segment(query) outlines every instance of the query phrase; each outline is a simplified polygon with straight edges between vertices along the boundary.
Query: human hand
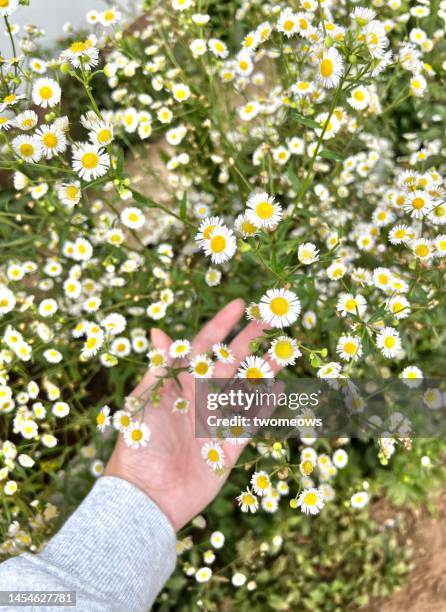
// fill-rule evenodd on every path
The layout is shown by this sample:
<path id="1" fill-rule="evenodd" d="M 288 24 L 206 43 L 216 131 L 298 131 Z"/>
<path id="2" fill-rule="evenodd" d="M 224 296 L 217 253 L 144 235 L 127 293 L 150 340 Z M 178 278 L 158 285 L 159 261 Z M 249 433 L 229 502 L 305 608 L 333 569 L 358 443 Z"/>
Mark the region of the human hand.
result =
<path id="1" fill-rule="evenodd" d="M 219 491 L 242 450 L 244 445 L 234 445 L 228 442 L 222 445 L 225 457 L 225 470 L 223 476 L 219 476 L 209 468 L 200 452 L 207 440 L 195 438 L 195 379 L 189 372 L 182 372 L 179 377 L 182 389 L 171 379 L 165 381 L 160 392 L 160 401 L 158 406 L 145 405 L 143 421 L 151 429 L 151 438 L 146 446 L 137 449 L 129 448 L 120 435 L 113 453 L 105 470 L 105 474 L 125 479 L 144 491 L 163 511 L 177 531 L 210 503 Z M 192 342 L 192 355 L 210 352 L 214 344 L 223 341 L 244 313 L 244 301 L 239 299 L 229 303 L 208 323 L 200 331 Z M 252 320 L 229 345 L 235 359 L 232 364 L 216 363 L 213 378 L 230 378 L 234 376 L 241 361 L 250 354 L 250 342 L 262 335 L 267 326 Z M 148 391 L 157 381 L 156 375 L 149 370 L 131 395 L 138 397 L 148 397 Z M 152 329 L 151 336 L 153 347 L 167 351 L 173 340 L 159 329 Z M 190 409 L 186 414 L 172 413 L 174 401 L 180 396 L 190 402 Z M 275 373 L 281 368 L 274 363 L 269 363 Z"/>

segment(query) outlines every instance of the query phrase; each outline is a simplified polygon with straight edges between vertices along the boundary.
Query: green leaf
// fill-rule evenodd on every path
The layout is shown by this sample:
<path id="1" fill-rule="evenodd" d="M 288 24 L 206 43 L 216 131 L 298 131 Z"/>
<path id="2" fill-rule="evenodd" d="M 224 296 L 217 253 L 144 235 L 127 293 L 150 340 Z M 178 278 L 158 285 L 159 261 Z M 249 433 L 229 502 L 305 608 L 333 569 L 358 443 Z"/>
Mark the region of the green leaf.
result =
<path id="1" fill-rule="evenodd" d="M 132 190 L 132 194 L 135 201 L 141 204 L 150 208 L 157 208 L 158 206 L 154 201 L 140 193 L 136 191 Z"/>
<path id="2" fill-rule="evenodd" d="M 327 150 L 323 150 L 319 152 L 319 156 L 325 158 L 332 160 L 339 161 L 343 162 L 344 158 L 344 157 L 338 153 L 333 151 Z"/>
<path id="3" fill-rule="evenodd" d="M 320 129 L 321 125 L 317 122 L 313 120 L 303 116 L 298 113 L 294 113 L 293 116 L 298 122 L 307 127 L 314 129 Z"/>
<path id="4" fill-rule="evenodd" d="M 291 167 L 292 166 L 288 166 L 287 171 L 288 176 L 290 180 L 295 191 L 299 193 L 301 189 L 302 185 L 302 183 L 298 176 L 295 173 Z"/>

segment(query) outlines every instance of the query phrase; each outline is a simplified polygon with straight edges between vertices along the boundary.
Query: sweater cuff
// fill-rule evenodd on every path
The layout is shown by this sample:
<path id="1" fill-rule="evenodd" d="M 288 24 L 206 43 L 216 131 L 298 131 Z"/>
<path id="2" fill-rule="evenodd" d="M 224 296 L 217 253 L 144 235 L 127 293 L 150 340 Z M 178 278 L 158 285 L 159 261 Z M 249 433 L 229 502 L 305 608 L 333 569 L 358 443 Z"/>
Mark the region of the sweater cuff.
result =
<path id="1" fill-rule="evenodd" d="M 144 493 L 126 480 L 110 476 L 104 476 L 99 479 L 81 505 L 49 543 L 40 555 L 41 559 L 68 573 L 71 579 L 79 584 L 79 588 L 87 588 L 95 594 L 122 603 L 124 609 L 133 610 L 148 609 L 174 569 L 176 560 L 176 537 L 173 527 L 157 505 Z"/>

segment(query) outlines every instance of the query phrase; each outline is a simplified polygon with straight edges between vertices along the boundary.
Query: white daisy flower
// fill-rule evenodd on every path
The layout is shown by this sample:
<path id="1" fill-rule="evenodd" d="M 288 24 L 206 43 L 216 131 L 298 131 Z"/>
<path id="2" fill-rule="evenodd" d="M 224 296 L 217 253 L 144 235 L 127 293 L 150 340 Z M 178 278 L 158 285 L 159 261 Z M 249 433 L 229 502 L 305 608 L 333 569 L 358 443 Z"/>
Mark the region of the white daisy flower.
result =
<path id="1" fill-rule="evenodd" d="M 337 50 L 333 47 L 323 51 L 320 57 L 318 67 L 318 78 L 324 88 L 334 88 L 339 84 L 343 71 L 343 61 L 341 56 Z"/>
<path id="2" fill-rule="evenodd" d="M 296 340 L 287 336 L 280 336 L 274 339 L 268 352 L 275 361 L 281 366 L 294 365 L 295 361 L 302 354 L 297 344 Z"/>
<path id="3" fill-rule="evenodd" d="M 356 509 L 361 509 L 365 507 L 368 503 L 369 501 L 369 496 L 367 492 L 365 491 L 361 491 L 356 493 L 351 497 L 350 502 L 351 506 Z"/>
<path id="4" fill-rule="evenodd" d="M 151 436 L 151 432 L 148 426 L 144 423 L 132 422 L 124 431 L 124 441 L 128 447 L 137 449 L 146 446 L 149 441 Z"/>
<path id="5" fill-rule="evenodd" d="M 242 512 L 248 512 L 255 513 L 259 506 L 259 502 L 257 497 L 253 494 L 249 488 L 244 491 L 236 498 L 241 508 Z"/>
<path id="6" fill-rule="evenodd" d="M 169 353 L 170 357 L 175 358 L 182 358 L 187 356 L 191 352 L 192 348 L 191 343 L 187 340 L 178 340 L 173 342 L 169 348 Z"/>
<path id="7" fill-rule="evenodd" d="M 37 136 L 19 135 L 12 140 L 12 145 L 16 154 L 24 160 L 31 163 L 37 163 L 41 158 L 43 153 L 40 140 Z"/>
<path id="8" fill-rule="evenodd" d="M 305 265 L 309 265 L 313 263 L 319 259 L 319 252 L 317 248 L 314 244 L 310 243 L 305 243 L 300 245 L 298 251 L 298 257 L 299 261 Z"/>
<path id="9" fill-rule="evenodd" d="M 263 321 L 271 326 L 280 328 L 292 325 L 297 319 L 301 310 L 301 306 L 299 298 L 292 292 L 286 289 L 270 289 L 261 299 L 259 306 L 260 313 Z"/>
<path id="10" fill-rule="evenodd" d="M 381 330 L 380 330 L 376 337 L 376 342 L 377 346 L 381 351 L 383 355 L 387 358 L 395 358 L 401 350 L 402 346 L 401 339 L 397 330 L 391 327 L 385 327 Z"/>
<path id="11" fill-rule="evenodd" d="M 277 226 L 277 224 L 282 220 L 282 209 L 280 205 L 274 201 L 274 197 L 265 192 L 253 194 L 249 197 L 247 204 L 246 216 L 250 222 L 258 228 L 271 229 Z"/>
<path id="12" fill-rule="evenodd" d="M 73 158 L 72 167 L 79 175 L 82 178 L 86 181 L 94 180 L 106 174 L 110 165 L 110 159 L 108 153 L 104 152 L 99 146 L 88 143 L 73 148 Z"/>
<path id="13" fill-rule="evenodd" d="M 307 514 L 315 515 L 319 513 L 324 506 L 324 500 L 322 495 L 319 489 L 315 488 L 308 488 L 302 491 L 297 500 L 297 504 L 300 508 L 303 513 Z"/>
<path id="14" fill-rule="evenodd" d="M 33 85 L 32 92 L 32 97 L 35 104 L 44 108 L 52 108 L 60 102 L 61 98 L 61 89 L 58 83 L 53 79 L 44 77 L 36 80 Z"/>
<path id="15" fill-rule="evenodd" d="M 225 226 L 219 226 L 212 231 L 208 240 L 204 241 L 202 247 L 206 255 L 211 257 L 212 262 L 215 264 L 221 264 L 227 261 L 233 257 L 236 251 L 236 239 L 232 231 Z"/>
<path id="16" fill-rule="evenodd" d="M 256 356 L 248 356 L 240 365 L 237 373 L 237 377 L 255 380 L 266 379 L 274 378 L 274 374 L 267 362 L 261 358 Z"/>
<path id="17" fill-rule="evenodd" d="M 120 217 L 121 222 L 127 227 L 135 230 L 139 229 L 143 227 L 146 221 L 144 214 L 141 210 L 135 207 L 127 207 L 122 210 Z"/>
<path id="18" fill-rule="evenodd" d="M 211 359 L 205 354 L 199 354 L 192 359 L 190 363 L 189 370 L 192 375 L 196 378 L 211 378 L 213 374 L 214 370 L 214 365 Z"/>
<path id="19" fill-rule="evenodd" d="M 224 466 L 225 457 L 222 446 L 217 442 L 211 442 L 204 445 L 201 450 L 201 454 L 202 458 L 206 461 L 207 465 L 213 470 L 221 470 Z"/>
<path id="20" fill-rule="evenodd" d="M 15 12 L 19 5 L 19 0 L 1 0 L 0 5 L 0 16 L 3 17 L 7 17 L 11 15 Z"/>
<path id="21" fill-rule="evenodd" d="M 340 358 L 349 361 L 355 361 L 359 360 L 362 355 L 362 348 L 360 338 L 350 335 L 344 335 L 339 338 L 337 345 L 336 350 Z"/>

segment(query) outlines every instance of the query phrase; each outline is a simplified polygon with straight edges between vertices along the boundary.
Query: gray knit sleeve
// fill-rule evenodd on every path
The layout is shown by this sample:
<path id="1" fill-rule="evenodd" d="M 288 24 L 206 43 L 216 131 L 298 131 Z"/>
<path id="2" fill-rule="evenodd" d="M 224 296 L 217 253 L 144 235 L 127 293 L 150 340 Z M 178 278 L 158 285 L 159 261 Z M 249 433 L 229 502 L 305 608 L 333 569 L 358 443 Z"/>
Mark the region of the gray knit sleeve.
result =
<path id="1" fill-rule="evenodd" d="M 141 491 L 128 482 L 119 478 L 105 476 L 98 480 L 87 497 L 40 554 L 24 554 L 0 564 L 0 590 L 27 590 L 40 591 L 57 590 L 76 591 L 77 604 L 75 609 L 90 612 L 127 611 L 132 612 L 147 611 L 173 570 L 176 562 L 175 535 L 173 528 L 161 510 Z M 30 607 L 20 609 L 43 611 L 45 607 Z"/>

